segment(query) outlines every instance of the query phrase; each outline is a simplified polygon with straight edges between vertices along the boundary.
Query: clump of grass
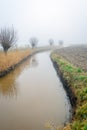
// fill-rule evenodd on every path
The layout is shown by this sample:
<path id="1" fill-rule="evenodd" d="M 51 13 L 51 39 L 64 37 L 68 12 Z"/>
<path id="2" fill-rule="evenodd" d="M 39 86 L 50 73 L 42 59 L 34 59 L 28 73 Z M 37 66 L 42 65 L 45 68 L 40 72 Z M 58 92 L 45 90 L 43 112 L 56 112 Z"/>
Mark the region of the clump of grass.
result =
<path id="1" fill-rule="evenodd" d="M 87 120 L 83 121 L 82 122 L 80 121 L 74 121 L 72 125 L 72 130 L 87 130 Z"/>
<path id="2" fill-rule="evenodd" d="M 87 119 L 87 103 L 85 103 L 85 104 L 79 107 L 78 108 L 76 112 L 76 118 L 80 120 Z"/>
<path id="3" fill-rule="evenodd" d="M 76 113 L 74 117 L 74 119 L 71 124 L 71 129 L 74 130 L 87 130 L 87 102 L 86 104 L 87 100 L 87 73 L 85 72 L 80 68 L 76 67 L 60 56 L 55 53 L 52 53 L 51 56 L 52 60 L 56 62 L 58 65 L 60 70 L 63 74 L 63 77 L 67 82 L 75 94 L 75 95 L 77 98 L 77 104 Z"/>
<path id="4" fill-rule="evenodd" d="M 83 71 L 82 70 L 81 68 L 77 68 L 77 72 L 79 73 Z"/>
<path id="5" fill-rule="evenodd" d="M 74 79 L 76 80 L 83 81 L 87 79 L 87 75 L 76 75 Z"/>
<path id="6" fill-rule="evenodd" d="M 3 52 L 0 52 L 0 72 L 5 70 L 9 68 L 11 66 L 18 63 L 19 62 L 25 57 L 29 55 L 31 52 L 31 50 L 27 49 L 25 50 L 19 50 L 9 51 L 6 56 Z"/>

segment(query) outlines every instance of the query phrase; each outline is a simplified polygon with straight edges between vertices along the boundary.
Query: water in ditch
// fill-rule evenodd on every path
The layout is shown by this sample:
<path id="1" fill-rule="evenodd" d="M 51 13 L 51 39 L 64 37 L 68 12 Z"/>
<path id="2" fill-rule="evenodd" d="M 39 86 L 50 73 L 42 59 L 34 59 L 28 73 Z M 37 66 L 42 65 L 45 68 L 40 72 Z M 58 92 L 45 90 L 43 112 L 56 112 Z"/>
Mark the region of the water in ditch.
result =
<path id="1" fill-rule="evenodd" d="M 71 111 L 71 106 L 65 91 L 61 82 L 58 76 L 57 75 L 49 56 L 50 55 L 49 51 L 44 53 L 40 53 L 33 56 L 29 59 L 16 68 L 16 69 L 6 76 L 0 79 L 0 130 L 51 130 L 56 129 L 57 126 L 60 126 L 69 121 L 71 116 L 70 109 Z"/>

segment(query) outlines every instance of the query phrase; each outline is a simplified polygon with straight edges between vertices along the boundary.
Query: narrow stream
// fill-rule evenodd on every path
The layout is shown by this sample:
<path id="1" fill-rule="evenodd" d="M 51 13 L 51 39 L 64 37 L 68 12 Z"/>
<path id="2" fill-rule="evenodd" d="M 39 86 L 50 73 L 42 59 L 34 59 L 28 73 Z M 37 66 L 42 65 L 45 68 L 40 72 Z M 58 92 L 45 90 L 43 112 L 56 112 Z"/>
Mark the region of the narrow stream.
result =
<path id="1" fill-rule="evenodd" d="M 49 51 L 44 53 L 40 53 L 33 56 L 33 57 L 22 64 L 9 74 L 3 78 L 0 79 L 0 130 L 51 130 L 60 125 L 62 125 L 70 119 L 71 115 L 70 110 L 71 110 L 71 106 L 65 91 L 59 78 L 57 75 L 49 56 L 50 55 Z"/>

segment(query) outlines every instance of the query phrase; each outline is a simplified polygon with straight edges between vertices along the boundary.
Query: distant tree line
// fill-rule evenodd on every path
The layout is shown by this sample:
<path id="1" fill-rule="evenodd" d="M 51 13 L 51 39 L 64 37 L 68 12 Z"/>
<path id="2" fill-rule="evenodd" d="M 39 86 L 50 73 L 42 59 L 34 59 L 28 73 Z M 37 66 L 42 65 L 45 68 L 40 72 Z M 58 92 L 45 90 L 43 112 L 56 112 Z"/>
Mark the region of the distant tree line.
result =
<path id="1" fill-rule="evenodd" d="M 18 40 L 17 33 L 14 29 L 13 26 L 12 27 L 8 28 L 10 27 L 6 28 L 8 27 L 1 28 L 0 33 L 0 43 L 3 48 L 3 49 L 5 53 L 6 55 L 7 53 L 7 52 L 9 49 L 10 48 L 15 45 L 15 44 L 17 41 Z M 37 47 L 38 41 L 39 40 L 35 37 L 31 37 L 29 40 L 30 46 L 31 44 L 32 49 L 36 47 Z M 54 45 L 54 41 L 51 37 L 49 40 L 50 41 L 48 41 L 50 46 Z M 63 40 L 59 40 L 59 43 L 57 43 L 61 46 L 63 46 Z"/>

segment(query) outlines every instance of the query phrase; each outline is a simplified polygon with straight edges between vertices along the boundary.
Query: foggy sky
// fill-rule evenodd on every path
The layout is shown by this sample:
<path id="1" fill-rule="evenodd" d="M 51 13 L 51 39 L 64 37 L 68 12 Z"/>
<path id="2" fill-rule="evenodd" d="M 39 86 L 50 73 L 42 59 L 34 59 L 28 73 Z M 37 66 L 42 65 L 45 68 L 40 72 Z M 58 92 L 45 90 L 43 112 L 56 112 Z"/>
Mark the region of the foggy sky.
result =
<path id="1" fill-rule="evenodd" d="M 76 44 L 76 43 L 79 44 L 87 43 L 87 0 L 0 0 L 0 28 L 5 27 L 11 26 L 13 25 L 16 30 L 17 30 L 19 39 L 18 42 L 20 45 L 27 44 L 30 37 L 37 37 L 39 40 L 39 45 L 44 45 L 48 44 L 48 42 L 49 38 L 53 38 L 55 42 L 57 45 L 59 40 L 63 40 L 65 45 Z"/>

